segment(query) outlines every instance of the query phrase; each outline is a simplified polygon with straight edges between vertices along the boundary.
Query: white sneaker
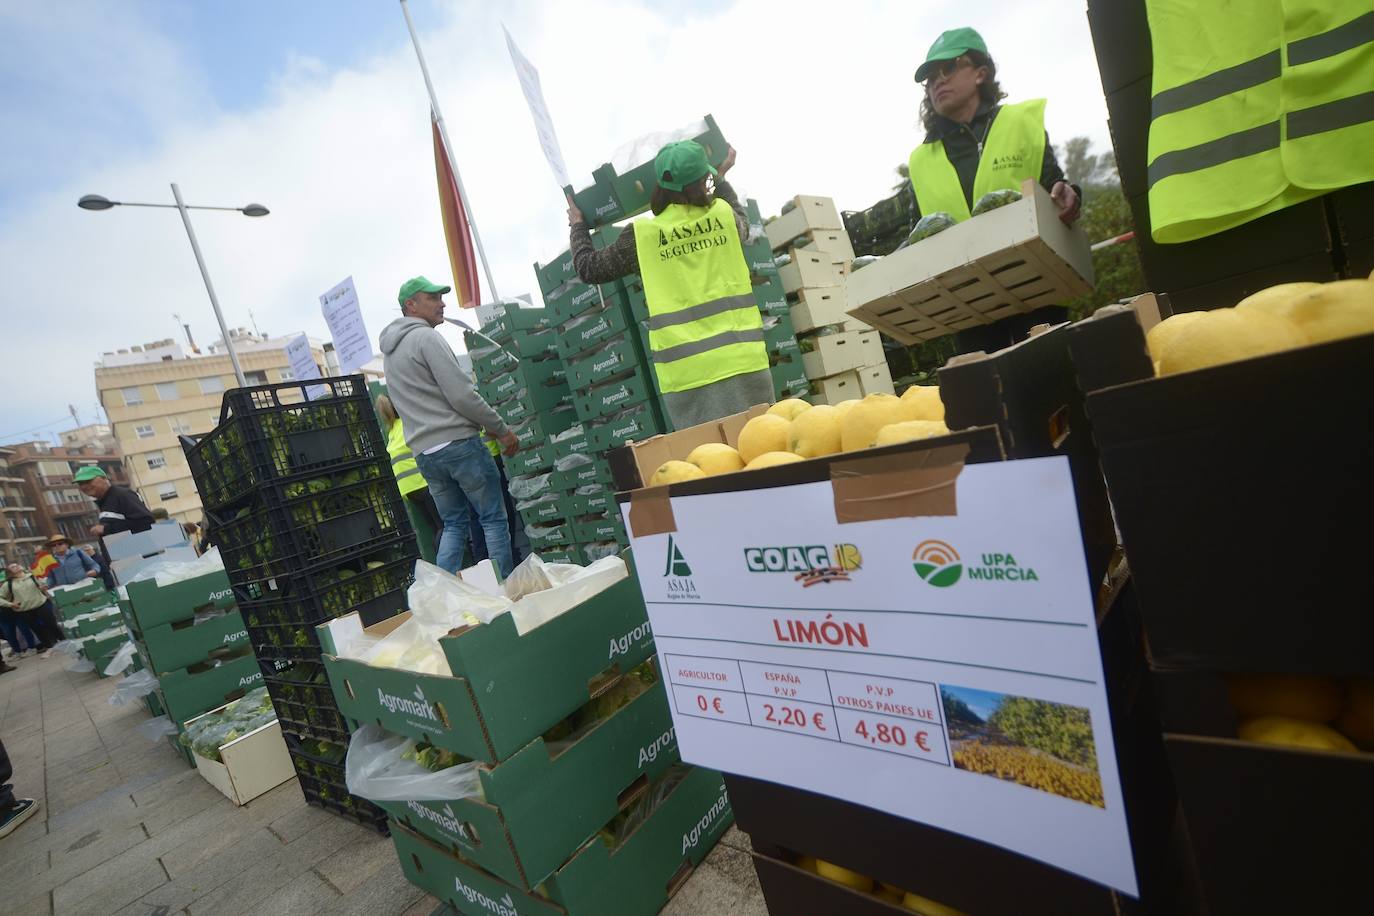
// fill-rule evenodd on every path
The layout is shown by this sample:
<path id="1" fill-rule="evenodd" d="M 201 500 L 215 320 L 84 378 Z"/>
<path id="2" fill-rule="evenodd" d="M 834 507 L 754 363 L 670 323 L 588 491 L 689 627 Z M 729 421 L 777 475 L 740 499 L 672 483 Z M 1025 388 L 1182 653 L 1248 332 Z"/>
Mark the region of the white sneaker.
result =
<path id="1" fill-rule="evenodd" d="M 50 649 L 45 651 L 40 655 L 40 659 L 47 659 L 51 658 L 54 650 Z"/>

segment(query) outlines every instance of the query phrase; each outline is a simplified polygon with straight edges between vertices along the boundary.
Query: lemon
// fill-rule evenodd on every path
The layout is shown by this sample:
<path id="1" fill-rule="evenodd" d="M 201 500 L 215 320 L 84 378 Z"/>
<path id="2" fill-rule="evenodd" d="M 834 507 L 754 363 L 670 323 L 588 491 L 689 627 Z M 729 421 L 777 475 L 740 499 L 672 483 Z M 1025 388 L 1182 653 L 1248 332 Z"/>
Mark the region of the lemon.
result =
<path id="1" fill-rule="evenodd" d="M 797 415 L 791 422 L 788 450 L 808 459 L 836 453 L 841 450 L 841 425 L 842 413 L 835 407 L 827 405 L 817 405 Z"/>
<path id="2" fill-rule="evenodd" d="M 1359 746 L 1366 749 L 1374 749 L 1374 679 L 1351 679 L 1345 682 L 1345 699 L 1342 711 L 1336 722 L 1336 728 L 1348 737 Z"/>
<path id="3" fill-rule="evenodd" d="M 862 892 L 871 892 L 874 886 L 873 879 L 826 861 L 817 859 L 816 864 L 817 873 L 822 877 Z"/>
<path id="4" fill-rule="evenodd" d="M 1153 326 L 1146 334 L 1146 346 L 1152 360 L 1157 364 L 1160 359 L 1160 354 L 1167 345 L 1182 329 L 1207 313 L 1195 311 L 1174 314 Z"/>
<path id="5" fill-rule="evenodd" d="M 783 464 L 799 462 L 805 460 L 800 456 L 787 451 L 770 451 L 760 455 L 746 465 L 745 470 L 754 470 L 777 466 Z"/>
<path id="6" fill-rule="evenodd" d="M 741 458 L 747 466 L 755 458 L 767 452 L 788 450 L 791 423 L 788 419 L 774 414 L 765 413 L 749 420 L 742 429 L 738 438 L 737 447 Z"/>
<path id="7" fill-rule="evenodd" d="M 906 405 L 896 396 L 887 394 L 871 394 L 864 398 L 843 416 L 841 427 L 841 451 L 849 452 L 867 448 L 873 445 L 879 432 L 884 426 L 908 420 Z"/>
<path id="8" fill-rule="evenodd" d="M 943 421 L 945 417 L 945 410 L 940 394 L 938 386 L 930 386 L 912 385 L 903 392 L 900 398 L 908 410 L 906 419 L 915 420 L 934 420 Z"/>
<path id="9" fill-rule="evenodd" d="M 707 476 L 733 472 L 743 469 L 744 463 L 737 450 L 723 443 L 705 443 L 695 448 L 687 457 L 687 462 L 698 467 Z"/>
<path id="10" fill-rule="evenodd" d="M 874 442 L 874 446 L 885 446 L 948 434 L 949 430 L 943 422 L 932 420 L 909 420 L 887 425 L 880 430 Z"/>
<path id="11" fill-rule="evenodd" d="M 1321 750 L 1344 751 L 1357 751 L 1356 746 L 1344 736 L 1328 726 L 1314 722 L 1278 716 L 1265 716 L 1242 721 L 1238 729 L 1238 736 L 1243 740 L 1266 744 Z"/>
<path id="12" fill-rule="evenodd" d="M 926 916 L 967 916 L 963 912 L 908 891 L 902 901 L 903 908 Z"/>
<path id="13" fill-rule="evenodd" d="M 886 902 L 899 905 L 902 903 L 905 893 L 902 889 L 882 883 L 878 883 L 873 891 L 875 895 Z"/>
<path id="14" fill-rule="evenodd" d="M 1291 319 L 1288 311 L 1292 303 L 1309 291 L 1320 288 L 1321 284 L 1314 282 L 1295 282 L 1276 285 L 1250 295 L 1236 305 L 1236 309 L 1265 311 L 1276 316 Z"/>
<path id="15" fill-rule="evenodd" d="M 649 482 L 648 486 L 660 486 L 693 479 L 705 478 L 706 474 L 694 464 L 678 460 L 670 460 L 661 465 L 654 473 Z"/>
<path id="16" fill-rule="evenodd" d="M 1298 297 L 1289 303 L 1284 315 L 1298 327 L 1312 343 L 1320 343 L 1374 332 L 1374 287 L 1366 280 L 1348 280 L 1322 284 Z"/>
<path id="17" fill-rule="evenodd" d="M 810 409 L 812 405 L 802 399 L 790 398 L 778 402 L 769 407 L 767 413 L 782 417 L 788 420 L 794 420 L 796 416 Z"/>
<path id="18" fill-rule="evenodd" d="M 1249 674 L 1233 673 L 1226 676 L 1230 699 L 1237 716 L 1243 718 L 1278 716 L 1318 722 L 1330 722 L 1340 713 L 1342 696 L 1340 685 L 1334 679 L 1314 676 L 1283 674 Z"/>
<path id="19" fill-rule="evenodd" d="M 1204 313 L 1184 326 L 1172 339 L 1167 341 L 1160 354 L 1160 375 L 1170 375 L 1264 355 L 1306 345 L 1307 337 L 1291 322 L 1257 310 L 1219 309 Z"/>
<path id="20" fill-rule="evenodd" d="M 860 399 L 847 399 L 839 402 L 833 406 L 839 411 L 842 419 L 856 404 L 860 403 Z"/>
<path id="21" fill-rule="evenodd" d="M 814 857 L 808 856 L 800 856 L 796 863 L 797 867 L 816 874 L 816 867 L 817 861 Z"/>

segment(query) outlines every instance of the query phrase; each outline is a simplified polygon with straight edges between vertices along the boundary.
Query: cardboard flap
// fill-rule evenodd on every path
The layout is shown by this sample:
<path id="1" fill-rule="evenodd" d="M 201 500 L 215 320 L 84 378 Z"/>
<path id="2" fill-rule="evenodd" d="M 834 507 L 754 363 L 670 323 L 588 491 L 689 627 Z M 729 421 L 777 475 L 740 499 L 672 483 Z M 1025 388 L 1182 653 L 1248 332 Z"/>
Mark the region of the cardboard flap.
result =
<path id="1" fill-rule="evenodd" d="M 656 534 L 669 533 L 677 530 L 667 486 L 658 486 L 635 491 L 631 494 L 628 519 L 631 531 L 635 537 L 643 537 Z"/>
<path id="2" fill-rule="evenodd" d="M 970 449 L 966 443 L 955 443 L 919 452 L 856 458 L 832 462 L 830 469 L 836 519 L 840 524 L 891 518 L 957 515 L 956 483 Z"/>

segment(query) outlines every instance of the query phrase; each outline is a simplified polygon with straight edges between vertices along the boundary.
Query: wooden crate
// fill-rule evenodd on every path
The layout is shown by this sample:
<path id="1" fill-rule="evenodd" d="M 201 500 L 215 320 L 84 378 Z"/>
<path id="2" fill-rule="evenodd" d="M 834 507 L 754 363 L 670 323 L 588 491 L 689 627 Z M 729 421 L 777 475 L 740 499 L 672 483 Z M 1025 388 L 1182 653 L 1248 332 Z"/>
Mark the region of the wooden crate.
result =
<path id="1" fill-rule="evenodd" d="M 879 364 L 868 366 L 855 370 L 858 376 L 860 389 L 864 396 L 877 393 L 896 394 L 889 367 L 885 361 Z"/>
<path id="2" fill-rule="evenodd" d="M 878 333 L 873 331 L 848 331 L 808 339 L 814 349 L 801 354 L 808 379 L 828 378 L 837 374 L 884 362 L 884 355 Z"/>
<path id="3" fill-rule="evenodd" d="M 827 197 L 799 195 L 793 199 L 794 207 L 765 225 L 765 232 L 774 251 L 785 250 L 793 238 L 812 230 L 844 230 L 843 222 L 833 200 Z"/>
<path id="4" fill-rule="evenodd" d="M 812 380 L 810 385 L 811 395 L 806 399 L 815 404 L 826 404 L 833 405 L 845 400 L 862 398 L 862 393 L 857 372 L 849 370 L 830 377 Z"/>
<path id="5" fill-rule="evenodd" d="M 779 268 L 779 275 L 785 293 L 790 296 L 798 294 L 803 288 L 836 286 L 844 282 L 845 270 L 843 265 L 835 261 L 828 252 L 806 248 L 791 251 L 791 261 Z"/>
<path id="6" fill-rule="evenodd" d="M 1058 208 L 1046 191 L 1035 182 L 1027 179 L 1022 188 L 1023 200 L 968 220 L 872 263 L 848 278 L 850 314 L 903 343 L 909 345 L 1065 301 L 1093 290 L 1094 277 L 1089 241 L 1080 227 L 1069 228 L 1058 219 Z"/>

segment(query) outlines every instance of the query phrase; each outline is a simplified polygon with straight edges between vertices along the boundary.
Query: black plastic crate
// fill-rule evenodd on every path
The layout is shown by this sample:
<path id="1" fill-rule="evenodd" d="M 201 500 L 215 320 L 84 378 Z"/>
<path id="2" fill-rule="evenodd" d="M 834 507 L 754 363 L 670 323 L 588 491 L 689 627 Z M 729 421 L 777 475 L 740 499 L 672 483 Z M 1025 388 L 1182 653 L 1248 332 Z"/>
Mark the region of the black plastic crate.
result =
<path id="1" fill-rule="evenodd" d="M 338 710 L 323 664 L 318 661 L 299 661 L 293 664 L 260 660 L 265 683 L 271 697 L 284 733 L 291 733 L 308 739 L 344 742 L 348 741 L 349 731 L 346 721 Z"/>
<path id="2" fill-rule="evenodd" d="M 343 471 L 294 482 L 267 486 L 262 494 L 232 514 L 207 512 L 231 582 L 239 585 L 288 576 L 308 567 L 330 565 L 398 535 L 413 535 L 406 510 L 388 466 L 376 461 Z"/>
<path id="3" fill-rule="evenodd" d="M 369 801 L 347 793 L 344 758 L 346 744 L 321 742 L 289 733 L 284 728 L 283 735 L 307 803 L 321 807 L 385 834 L 389 833 L 385 812 Z"/>
<path id="4" fill-rule="evenodd" d="M 220 509 L 255 492 L 264 482 L 309 477 L 350 461 L 387 458 L 386 443 L 362 375 L 231 389 L 223 395 L 220 425 L 198 440 L 182 437 L 182 445 L 203 504 L 208 509 Z M 310 388 L 325 389 L 311 400 L 305 397 Z"/>
<path id="5" fill-rule="evenodd" d="M 413 580 L 417 548 L 413 537 L 407 536 L 362 552 L 343 564 L 304 571 L 297 574 L 235 588 L 238 605 L 259 660 L 278 659 L 318 660 L 321 651 L 315 627 L 327 621 L 356 611 L 365 627 L 388 618 L 406 608 L 406 591 Z"/>

